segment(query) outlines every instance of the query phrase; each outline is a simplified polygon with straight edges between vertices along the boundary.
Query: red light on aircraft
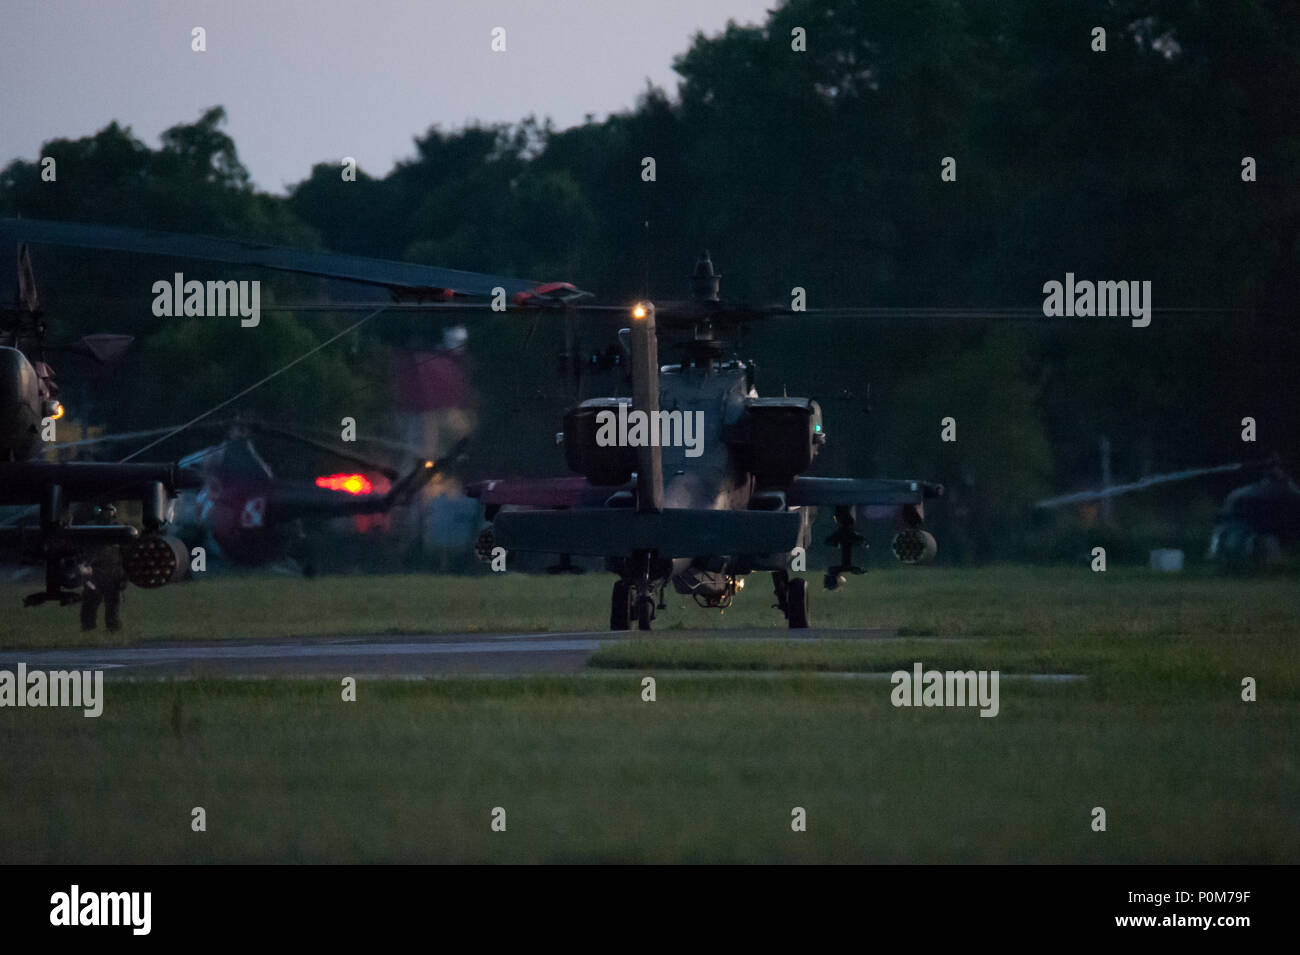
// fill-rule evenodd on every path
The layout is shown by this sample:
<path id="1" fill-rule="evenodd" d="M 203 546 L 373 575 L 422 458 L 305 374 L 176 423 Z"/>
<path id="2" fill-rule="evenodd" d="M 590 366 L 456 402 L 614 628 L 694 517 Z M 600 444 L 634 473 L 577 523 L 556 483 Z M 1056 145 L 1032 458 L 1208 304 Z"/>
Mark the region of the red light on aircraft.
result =
<path id="1" fill-rule="evenodd" d="M 525 307 L 543 304 L 560 304 L 579 295 L 577 288 L 569 282 L 550 282 L 538 286 L 530 290 L 518 292 L 512 298 L 512 304 L 518 307 Z"/>
<path id="2" fill-rule="evenodd" d="M 335 474 L 334 475 L 318 477 L 315 481 L 316 486 L 331 490 L 345 492 L 354 495 L 370 494 L 373 490 L 373 483 L 363 474 Z"/>

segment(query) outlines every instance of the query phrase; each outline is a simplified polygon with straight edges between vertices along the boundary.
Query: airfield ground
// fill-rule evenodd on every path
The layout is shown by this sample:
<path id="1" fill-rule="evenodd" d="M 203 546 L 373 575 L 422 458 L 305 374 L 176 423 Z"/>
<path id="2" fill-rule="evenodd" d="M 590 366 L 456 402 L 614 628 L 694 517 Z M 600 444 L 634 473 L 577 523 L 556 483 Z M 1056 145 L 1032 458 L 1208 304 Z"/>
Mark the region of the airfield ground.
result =
<path id="1" fill-rule="evenodd" d="M 79 710 L 0 709 L 0 862 L 235 861 L 717 861 L 1294 862 L 1300 859 L 1300 609 L 1295 580 L 1153 575 L 1142 569 L 995 568 L 874 571 L 835 595 L 814 591 L 814 625 L 842 631 L 813 640 L 790 640 L 758 576 L 728 614 L 700 611 L 675 596 L 655 633 L 606 642 L 573 675 L 361 679 L 356 703 L 342 703 L 338 677 L 151 679 L 137 668 L 110 669 L 103 716 L 85 719 Z M 0 646 L 38 653 L 55 647 L 144 648 L 230 639 L 232 645 L 359 635 L 600 631 L 607 608 L 608 577 L 510 578 L 227 578 L 129 596 L 125 639 L 77 634 L 75 608 L 20 609 L 18 597 L 31 585 L 0 585 Z M 920 662 L 928 669 L 997 669 L 1002 675 L 999 716 L 981 719 L 972 708 L 894 708 L 886 673 Z M 657 701 L 642 702 L 642 677 L 657 678 Z M 807 832 L 791 831 L 791 809 L 807 809 Z M 207 810 L 207 832 L 190 831 L 194 806 Z M 1241 680 L 1257 680 L 1258 702 L 1241 701 Z M 490 813 L 506 808 L 507 832 L 490 831 Z M 1107 832 L 1090 828 L 1095 806 L 1107 810 Z"/>

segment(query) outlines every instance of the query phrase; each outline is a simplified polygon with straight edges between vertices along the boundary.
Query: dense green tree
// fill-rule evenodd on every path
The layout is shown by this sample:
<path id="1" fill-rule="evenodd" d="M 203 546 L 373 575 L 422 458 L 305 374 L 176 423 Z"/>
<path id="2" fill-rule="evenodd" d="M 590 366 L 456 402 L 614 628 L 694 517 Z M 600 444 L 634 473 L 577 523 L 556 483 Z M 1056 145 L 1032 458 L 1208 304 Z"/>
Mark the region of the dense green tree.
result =
<path id="1" fill-rule="evenodd" d="M 535 278 L 572 280 L 609 302 L 681 296 L 696 253 L 711 249 L 728 299 L 787 303 L 793 286 L 806 288 L 810 304 L 1039 308 L 1043 282 L 1065 278 L 1151 281 L 1155 306 L 1237 311 L 1159 313 L 1146 330 L 1118 318 L 979 322 L 836 319 L 809 315 L 748 330 L 740 351 L 758 362 L 760 389 L 822 397 L 832 441 L 818 463 L 823 473 L 916 474 L 953 487 L 952 533 L 964 555 L 991 555 L 1023 525 L 1036 494 L 1097 481 L 1099 438 L 1110 438 L 1117 478 L 1300 447 L 1300 419 L 1289 383 L 1297 363 L 1299 191 L 1292 172 L 1300 161 L 1300 11 L 1295 0 L 1242 0 L 1229 6 L 1161 0 L 784 0 L 762 24 L 696 36 L 676 60 L 677 90 L 646 89 L 632 110 L 559 131 L 530 117 L 516 124 L 427 129 L 391 173 L 344 182 L 337 158 L 318 164 L 285 200 L 254 191 L 216 108 L 167 132 L 152 150 L 115 122 L 90 138 L 48 142 L 41 152 L 59 161 L 60 187 L 41 182 L 38 162 L 15 161 L 0 174 L 0 208 L 7 214 L 137 224 L 251 237 Z M 113 318 L 143 338 L 151 381 L 128 406 L 133 423 L 172 393 L 197 406 L 218 393 L 220 375 L 247 378 L 336 327 L 338 320 L 278 320 L 247 364 L 230 345 L 217 366 L 194 372 L 222 347 L 211 328 L 167 325 L 111 303 L 135 295 L 146 272 L 112 258 L 77 256 L 48 265 L 52 304 L 72 331 Z M 562 321 L 473 316 L 469 338 L 482 424 L 476 455 L 481 470 L 557 474 L 563 466 L 551 438 L 576 383 L 554 372 L 567 333 Z M 432 348 L 450 316 L 378 322 L 354 354 L 333 354 L 260 400 L 294 414 L 312 387 L 339 394 L 382 369 L 382 346 Z M 585 324 L 581 344 L 604 348 L 619 322 Z M 1242 448 L 1238 422 L 1248 414 L 1260 421 L 1260 446 Z M 275 283 L 281 297 L 315 295 L 315 283 Z M 957 417 L 959 442 L 939 442 L 939 418 Z M 626 387 L 609 377 L 585 381 L 583 395 Z M 1244 156 L 1258 163 L 1257 182 L 1241 181 Z M 957 181 L 940 179 L 942 158 L 956 160 Z M 1092 50 L 1095 27 L 1106 30 L 1106 52 Z M 644 158 L 655 159 L 655 182 L 641 178 Z M 804 31 L 806 51 L 791 49 L 794 29 Z"/>
<path id="2" fill-rule="evenodd" d="M 119 367 L 98 371 L 85 360 L 65 356 L 59 363 L 67 405 L 82 422 L 117 429 L 142 428 L 179 420 L 199 412 L 302 353 L 338 327 L 329 317 L 265 316 L 258 329 L 243 329 L 238 322 L 158 318 L 152 314 L 153 282 L 181 269 L 192 277 L 212 277 L 213 264 L 70 249 L 36 249 L 35 266 L 43 303 L 51 317 L 51 344 L 70 341 L 82 334 L 106 331 L 136 335 L 137 342 Z M 0 175 L 0 206 L 6 215 L 122 225 L 260 239 L 291 245 L 318 245 L 315 231 L 299 222 L 283 200 L 255 191 L 232 139 L 221 129 L 225 110 L 214 106 L 192 124 L 179 124 L 163 132 L 159 149 L 151 149 L 115 121 L 93 136 L 45 143 L 40 154 L 56 158 L 57 180 L 42 182 L 39 162 L 14 161 Z M 373 408 L 375 368 L 327 354 L 269 385 L 240 408 L 290 416 L 325 415 L 330 424 L 337 420 L 333 407 L 316 399 L 350 391 L 354 416 Z M 273 284 L 286 297 L 307 297 L 319 283 L 282 278 Z M 269 287 L 262 304 L 273 305 L 276 295 Z M 264 273 L 221 276 L 266 279 Z"/>

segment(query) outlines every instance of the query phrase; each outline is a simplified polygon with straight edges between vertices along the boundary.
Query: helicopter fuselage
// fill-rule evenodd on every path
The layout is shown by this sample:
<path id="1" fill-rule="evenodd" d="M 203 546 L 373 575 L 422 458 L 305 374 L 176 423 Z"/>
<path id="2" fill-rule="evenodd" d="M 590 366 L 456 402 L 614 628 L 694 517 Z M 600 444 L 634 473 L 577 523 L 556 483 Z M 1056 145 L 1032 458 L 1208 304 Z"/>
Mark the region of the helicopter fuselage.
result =
<path id="1" fill-rule="evenodd" d="M 0 461 L 23 461 L 35 454 L 40 443 L 40 426 L 42 418 L 42 399 L 40 378 L 34 366 L 19 349 L 0 345 Z"/>
<path id="2" fill-rule="evenodd" d="M 820 410 L 808 399 L 760 399 L 751 384 L 749 367 L 744 361 L 706 359 L 654 368 L 658 399 L 652 411 L 629 410 L 633 399 L 606 397 L 586 400 L 566 415 L 565 445 L 570 465 L 594 484 L 611 487 L 604 506 L 618 511 L 641 508 L 635 491 L 619 485 L 639 483 L 646 445 L 658 446 L 663 484 L 662 513 L 666 522 L 678 520 L 703 527 L 703 523 L 689 515 L 724 512 L 745 515 L 757 510 L 789 514 L 774 535 L 767 529 L 735 539 L 738 546 L 722 549 L 702 545 L 694 532 L 657 538 L 653 555 L 643 552 L 608 555 L 607 568 L 623 578 L 638 576 L 656 586 L 671 581 L 675 589 L 710 606 L 725 605 L 737 591 L 739 577 L 755 570 L 785 570 L 794 546 L 806 546 L 814 508 L 788 507 L 779 488 L 810 463 L 820 436 Z M 770 419 L 772 412 L 789 413 L 794 424 L 776 438 L 754 422 L 756 418 Z M 625 422 L 634 414 L 649 425 L 629 428 Z M 802 444 L 802 454 L 783 454 L 786 445 Z M 764 473 L 773 489 L 764 489 Z"/>
<path id="3" fill-rule="evenodd" d="M 683 447 L 664 447 L 665 508 L 747 511 L 757 504 L 758 480 L 740 456 L 746 436 L 743 431 L 747 400 L 760 397 L 749 381 L 749 369 L 740 360 L 699 365 L 688 364 L 663 366 L 660 370 L 660 408 L 702 413 L 704 423 L 702 454 L 690 458 Z M 676 591 L 712 605 L 730 598 L 737 588 L 737 578 L 756 570 L 781 570 L 787 566 L 791 553 L 785 550 L 770 554 L 737 554 L 708 557 L 677 557 L 672 561 L 671 579 Z M 814 508 L 802 508 L 798 546 L 807 546 Z M 772 509 L 785 508 L 779 497 L 771 502 Z"/>

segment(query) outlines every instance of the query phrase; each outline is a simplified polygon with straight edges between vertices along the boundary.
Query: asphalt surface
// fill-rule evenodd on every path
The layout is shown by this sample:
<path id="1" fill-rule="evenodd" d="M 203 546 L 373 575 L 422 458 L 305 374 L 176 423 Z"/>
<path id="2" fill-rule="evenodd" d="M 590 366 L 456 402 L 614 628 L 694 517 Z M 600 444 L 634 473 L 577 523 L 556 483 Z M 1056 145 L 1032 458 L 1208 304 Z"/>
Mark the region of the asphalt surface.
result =
<path id="1" fill-rule="evenodd" d="M 424 677 L 454 675 L 511 675 L 583 672 L 591 655 L 603 645 L 630 639 L 664 639 L 869 640 L 896 639 L 895 631 L 875 629 L 801 631 L 797 636 L 781 629 L 761 630 L 679 630 L 644 633 L 587 632 L 489 635 L 481 634 L 298 638 L 253 643 L 233 642 L 150 644 L 144 646 L 37 650 L 0 650 L 0 668 L 11 670 L 21 661 L 30 669 L 103 669 L 107 678 L 165 678 L 204 675 L 246 677 L 339 676 Z"/>

